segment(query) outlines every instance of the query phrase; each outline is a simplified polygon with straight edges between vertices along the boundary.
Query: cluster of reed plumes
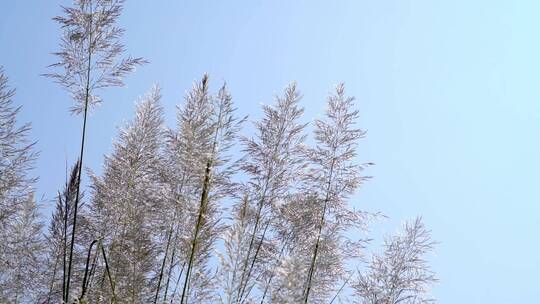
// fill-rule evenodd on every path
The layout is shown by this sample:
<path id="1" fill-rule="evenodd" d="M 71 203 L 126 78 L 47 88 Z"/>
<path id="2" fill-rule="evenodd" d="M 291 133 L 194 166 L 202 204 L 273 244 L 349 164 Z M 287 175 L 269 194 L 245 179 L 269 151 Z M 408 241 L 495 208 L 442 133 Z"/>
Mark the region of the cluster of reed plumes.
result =
<path id="1" fill-rule="evenodd" d="M 366 135 L 356 124 L 360 114 L 341 83 L 328 97 L 326 115 L 311 124 L 314 139 L 307 142 L 308 124 L 302 122 L 301 96 L 295 83 L 290 84 L 273 104 L 263 106 L 264 116 L 253 124 L 252 136 L 242 136 L 240 132 L 247 119 L 236 116 L 232 97 L 225 85 L 211 93 L 208 75 L 193 84 L 182 105 L 177 107 L 176 126 L 169 128 L 164 123 L 160 89 L 155 85 L 137 103 L 135 117 L 119 132 L 112 154 L 105 157 L 102 175 L 88 173 L 91 185 L 84 198 L 80 185 L 84 165 L 85 139 L 89 110 L 101 101 L 98 91 L 108 87 L 122 86 L 124 77 L 146 61 L 140 58 L 120 58 L 125 48 L 120 41 L 123 31 L 116 24 L 124 3 L 120 0 L 77 0 L 72 7 L 64 8 L 65 15 L 53 18 L 63 27 L 62 42 L 54 72 L 48 75 L 69 91 L 75 103 L 72 112 L 84 115 L 80 154 L 63 189 L 58 195 L 47 234 L 43 231 L 33 194 L 33 179 L 29 172 L 38 157 L 28 139 L 29 126 L 16 127 L 17 108 L 11 103 L 14 92 L 7 87 L 7 79 L 0 70 L 0 238 L 0 302 L 17 303 L 360 303 L 386 304 L 433 302 L 428 289 L 436 280 L 424 257 L 434 248 L 429 234 L 420 219 L 405 224 L 403 232 L 386 239 L 381 254 L 367 254 L 367 225 L 381 215 L 356 210 L 348 205 L 349 196 L 368 178 L 361 173 L 371 163 L 356 163 L 358 141 Z"/>

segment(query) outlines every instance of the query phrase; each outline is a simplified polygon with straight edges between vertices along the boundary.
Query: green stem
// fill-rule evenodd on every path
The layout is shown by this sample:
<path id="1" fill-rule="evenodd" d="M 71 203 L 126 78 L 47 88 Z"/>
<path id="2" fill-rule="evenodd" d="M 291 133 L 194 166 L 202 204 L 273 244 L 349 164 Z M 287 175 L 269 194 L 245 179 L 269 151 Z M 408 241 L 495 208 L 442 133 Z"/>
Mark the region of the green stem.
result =
<path id="1" fill-rule="evenodd" d="M 73 254 L 75 239 L 77 218 L 77 214 L 80 196 L 80 184 L 82 172 L 84 151 L 86 128 L 87 122 L 88 106 L 90 91 L 91 57 L 92 59 L 92 17 L 93 15 L 91 11 L 89 14 L 90 18 L 89 32 L 88 59 L 87 73 L 86 86 L 83 122 L 83 126 L 79 161 L 80 161 L 77 179 L 77 183 L 76 198 L 74 208 L 74 214 L 72 231 L 70 248 L 69 261 L 68 272 L 67 276 L 66 291 L 65 302 L 69 301 L 70 284 L 71 278 L 71 273 L 73 261 Z"/>
<path id="2" fill-rule="evenodd" d="M 175 235 L 173 243 L 173 250 L 171 254 L 171 259 L 169 265 L 169 269 L 167 277 L 166 285 L 165 286 L 164 297 L 163 301 L 165 302 L 167 299 L 168 291 L 173 268 L 174 268 L 174 262 L 176 255 L 177 246 L 176 246 L 178 238 L 178 226 L 175 232 Z"/>
<path id="3" fill-rule="evenodd" d="M 218 142 L 218 137 L 221 131 L 223 110 L 224 104 L 220 104 L 218 115 L 217 124 L 215 128 L 214 136 L 212 144 L 211 153 L 206 165 L 202 192 L 200 201 L 199 212 L 194 235 L 187 269 L 181 299 L 181 304 L 183 304 L 186 297 L 186 304 L 187 302 L 187 292 L 196 249 L 198 235 L 201 229 L 206 212 L 211 182 L 211 177 L 213 162 L 214 161 Z M 203 90 L 206 91 L 206 88 L 208 79 L 205 74 L 202 81 Z"/>
<path id="4" fill-rule="evenodd" d="M 315 271 L 316 263 L 322 232 L 323 226 L 324 226 L 327 207 L 330 197 L 331 187 L 332 181 L 335 162 L 335 149 L 334 149 L 327 187 L 321 219 L 318 226 L 318 232 L 314 252 L 309 271 L 308 279 L 306 288 L 305 292 L 304 303 L 308 304 L 309 294 L 311 290 L 312 278 Z"/>
<path id="5" fill-rule="evenodd" d="M 111 275 L 109 266 L 105 251 L 103 245 L 101 245 L 102 254 L 103 256 L 106 268 L 106 272 L 110 283 L 112 294 L 112 303 L 116 303 L 115 286 L 114 282 Z"/>
<path id="6" fill-rule="evenodd" d="M 160 289 L 162 278 L 166 262 L 166 258 L 167 258 L 169 247 L 172 236 L 173 225 L 171 223 L 171 226 L 168 232 L 168 238 L 164 255 L 160 271 L 159 276 L 157 287 L 154 299 L 154 304 L 156 304 Z"/>
<path id="7" fill-rule="evenodd" d="M 175 287 L 172 294 L 170 302 L 172 304 L 178 288 L 181 277 L 184 271 L 185 265 L 186 267 L 186 262 L 184 262 L 181 269 L 175 284 Z"/>
<path id="8" fill-rule="evenodd" d="M 86 264 L 85 271 L 83 279 L 81 296 L 79 297 L 79 301 L 81 301 L 83 299 L 86 292 L 87 281 L 88 277 L 88 273 L 90 261 L 91 252 L 92 248 L 96 242 L 99 242 L 97 240 L 93 240 L 90 245 L 88 251 Z"/>
<path id="9" fill-rule="evenodd" d="M 270 224 L 270 221 L 268 221 L 264 228 L 263 233 L 261 237 L 261 241 L 258 244 L 252 261 L 251 262 L 250 267 L 248 271 L 246 279 L 246 283 L 243 287 L 240 297 L 239 301 L 242 303 L 246 300 L 249 295 L 251 288 L 248 291 L 244 296 L 244 294 L 248 285 L 247 283 L 248 283 L 250 278 L 259 253 L 265 238 L 266 233 L 268 228 Z"/>
<path id="10" fill-rule="evenodd" d="M 67 198 L 65 198 L 64 215 L 64 220 L 63 241 L 63 265 L 62 292 L 62 301 L 66 303 L 66 280 L 67 278 L 66 273 L 67 259 L 66 261 L 67 253 L 67 234 L 68 213 L 69 215 L 68 207 L 68 203 Z"/>
<path id="11" fill-rule="evenodd" d="M 206 207 L 207 203 L 208 195 L 210 184 L 210 175 L 212 163 L 209 159 L 206 166 L 205 175 L 203 184 L 203 188 L 200 201 L 199 212 L 194 235 L 191 248 L 190 256 L 186 273 L 181 300 L 181 304 L 185 303 L 184 300 L 187 296 L 186 293 L 188 285 L 196 249 L 198 235 L 200 231 L 202 225 Z"/>

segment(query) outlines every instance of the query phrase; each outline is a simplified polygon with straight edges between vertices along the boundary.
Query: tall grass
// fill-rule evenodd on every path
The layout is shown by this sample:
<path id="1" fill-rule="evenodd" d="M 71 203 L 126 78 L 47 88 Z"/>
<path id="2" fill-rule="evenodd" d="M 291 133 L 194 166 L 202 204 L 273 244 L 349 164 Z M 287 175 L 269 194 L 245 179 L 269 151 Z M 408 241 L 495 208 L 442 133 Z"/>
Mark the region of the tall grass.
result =
<path id="1" fill-rule="evenodd" d="M 84 160 L 85 142 L 89 107 L 101 101 L 95 90 L 107 87 L 123 85 L 122 78 L 134 70 L 136 66 L 146 63 L 142 58 L 129 58 L 118 61 L 117 57 L 123 52 L 124 46 L 118 41 L 124 31 L 115 25 L 116 20 L 121 15 L 123 0 L 79 0 L 74 3 L 74 7 L 63 9 L 65 16 L 58 16 L 53 19 L 61 25 L 63 32 L 61 43 L 61 51 L 54 53 L 61 60 L 50 66 L 62 69 L 62 72 L 44 75 L 52 78 L 70 92 L 76 104 L 72 109 L 73 114 L 83 113 L 83 121 L 80 150 L 78 161 L 80 162 L 75 200 L 73 222 L 65 291 L 63 302 L 69 301 L 71 278 L 73 262 L 73 251 L 77 229 L 78 209 L 80 197 L 80 184 Z"/>
<path id="2" fill-rule="evenodd" d="M 345 95 L 344 85 L 340 84 L 328 98 L 325 117 L 314 120 L 314 145 L 306 144 L 306 123 L 301 121 L 304 111 L 300 104 L 301 96 L 295 83 L 290 84 L 272 105 L 263 106 L 264 116 L 254 123 L 255 131 L 251 137 L 238 137 L 243 119 L 236 118 L 231 96 L 224 84 L 216 95 L 209 93 L 209 77 L 205 74 L 187 94 L 185 104 L 177 113 L 178 130 L 166 131 L 159 87 L 155 86 L 137 105 L 134 119 L 120 130 L 112 156 L 106 156 L 103 176 L 92 175 L 92 194 L 89 208 L 83 208 L 81 184 L 91 110 L 100 103 L 99 90 L 122 85 L 124 77 L 146 61 L 140 58 L 118 59 L 124 52 L 121 28 L 116 25 L 123 8 L 123 0 L 75 0 L 72 7 L 63 8 L 63 15 L 52 18 L 61 25 L 62 32 L 58 62 L 50 66 L 58 71 L 47 75 L 69 92 L 75 104 L 71 109 L 72 114 L 82 114 L 82 127 L 77 160 L 63 193 L 59 194 L 51 225 L 49 260 L 41 287 L 40 302 L 111 302 L 162 302 L 199 303 L 223 301 L 229 304 L 260 303 L 334 303 L 347 291 L 355 294 L 361 303 L 431 302 L 427 289 L 436 279 L 424 258 L 434 246 L 429 233 L 419 219 L 405 225 L 403 233 L 386 239 L 383 254 L 375 254 L 357 278 L 352 276 L 351 263 L 361 264 L 365 239 L 350 237 L 347 232 L 364 230 L 372 216 L 348 206 L 348 199 L 366 178 L 360 174 L 368 164 L 357 164 L 357 142 L 366 134 L 356 126 L 359 115 L 352 98 Z M 19 129 L 14 126 L 18 108 L 11 108 L 12 90 L 5 90 L 5 78 L 0 68 L 0 135 L 1 152 L 20 153 L 21 168 L 1 168 L 0 182 L 16 176 L 20 181 L 8 180 L 19 193 L 0 188 L 0 224 L 13 228 L 5 237 L 23 236 L 0 246 L 0 252 L 30 252 L 32 264 L 38 260 L 34 255 L 44 246 L 32 234 L 39 229 L 31 184 L 36 180 L 23 178 L 34 157 L 23 135 L 30 129 L 26 125 Z M 31 266 L 23 277 L 25 255 L 2 257 L 1 266 L 11 272 L 0 277 L 0 301 L 25 301 L 25 278 L 33 283 Z M 225 248 L 220 265 L 214 267 L 210 261 L 221 238 Z M 232 218 L 228 219 L 221 203 L 234 199 Z M 81 283 L 78 268 L 84 258 L 81 245 L 88 249 Z M 239 160 L 228 154 L 237 143 L 242 149 Z M 6 268 L 3 260 L 17 263 L 15 271 Z M 36 241 L 33 246 L 10 248 L 26 241 Z M 22 216 L 5 201 L 22 206 Z M 82 290 L 77 298 L 74 290 L 80 286 Z M 14 294 L 4 297 L 3 288 Z M 4 276 L 14 279 L 5 284 Z"/>

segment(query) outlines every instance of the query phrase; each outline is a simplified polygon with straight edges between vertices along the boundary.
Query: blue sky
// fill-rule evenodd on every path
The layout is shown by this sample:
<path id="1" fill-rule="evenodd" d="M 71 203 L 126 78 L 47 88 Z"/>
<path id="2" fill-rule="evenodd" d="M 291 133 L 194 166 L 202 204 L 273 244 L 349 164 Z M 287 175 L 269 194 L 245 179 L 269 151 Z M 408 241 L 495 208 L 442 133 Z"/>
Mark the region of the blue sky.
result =
<path id="1" fill-rule="evenodd" d="M 437 252 L 431 259 L 441 281 L 432 291 L 441 303 L 537 303 L 540 266 L 538 234 L 540 230 L 539 184 L 540 126 L 540 72 L 539 1 L 332 1 L 216 1 L 128 1 L 120 23 L 127 30 L 124 41 L 130 54 L 144 57 L 152 62 L 127 78 L 127 88 L 112 89 L 103 94 L 105 101 L 91 116 L 85 162 L 88 168 L 100 173 L 103 154 L 109 153 L 117 130 L 132 114 L 134 100 L 157 82 L 162 86 L 168 124 L 173 122 L 174 108 L 194 80 L 209 71 L 215 89 L 226 79 L 240 112 L 254 119 L 260 116 L 260 102 L 268 103 L 291 81 L 296 80 L 304 96 L 307 121 L 323 113 L 325 95 L 338 83 L 344 80 L 349 94 L 356 96 L 362 115 L 361 126 L 369 132 L 361 144 L 360 161 L 377 163 L 366 172 L 375 177 L 356 194 L 351 203 L 361 209 L 383 212 L 391 218 L 374 226 L 373 237 L 396 230 L 402 220 L 422 215 L 438 241 Z M 21 121 L 33 122 L 32 138 L 37 140 L 41 156 L 35 173 L 39 175 L 38 194 L 50 200 L 65 180 L 65 166 L 76 159 L 82 120 L 67 113 L 71 103 L 67 94 L 51 81 L 40 76 L 55 59 L 49 53 L 58 50 L 59 28 L 50 18 L 60 13 L 59 4 L 69 5 L 66 1 L 0 1 L 0 61 L 17 91 L 16 102 L 23 106 Z"/>

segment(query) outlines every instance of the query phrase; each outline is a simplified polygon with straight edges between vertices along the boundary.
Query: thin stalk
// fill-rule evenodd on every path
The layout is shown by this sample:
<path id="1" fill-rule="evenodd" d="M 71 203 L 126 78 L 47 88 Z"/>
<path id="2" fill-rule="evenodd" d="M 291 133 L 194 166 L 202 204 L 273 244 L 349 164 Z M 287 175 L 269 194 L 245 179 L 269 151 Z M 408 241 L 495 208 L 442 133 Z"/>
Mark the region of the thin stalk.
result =
<path id="1" fill-rule="evenodd" d="M 223 104 L 221 104 L 219 108 L 217 124 L 214 134 L 212 145 L 211 153 L 206 165 L 205 174 L 199 209 L 199 212 L 194 235 L 192 243 L 190 256 L 181 298 L 181 304 L 183 304 L 189 283 L 190 276 L 196 249 L 198 235 L 200 231 L 203 219 L 205 216 L 211 183 L 211 178 L 212 168 L 218 142 L 218 138 L 222 126 Z M 205 77 L 202 82 L 205 88 L 207 83 L 207 78 Z"/>
<path id="2" fill-rule="evenodd" d="M 209 160 L 206 165 L 205 176 L 203 184 L 203 188 L 201 196 L 200 203 L 199 212 L 194 235 L 191 248 L 190 256 L 186 273 L 181 300 L 181 304 L 183 304 L 185 298 L 190 275 L 196 249 L 198 235 L 200 231 L 205 211 L 208 198 L 208 194 L 210 185 L 210 177 L 212 162 Z"/>
<path id="3" fill-rule="evenodd" d="M 50 303 L 50 300 L 54 286 L 54 284 L 56 276 L 58 264 L 60 257 L 60 248 L 57 248 L 56 256 L 55 260 L 51 282 L 48 294 L 46 304 Z"/>
<path id="4" fill-rule="evenodd" d="M 80 298 L 79 296 L 79 301 L 81 301 L 83 299 L 86 292 L 87 283 L 89 266 L 91 253 L 92 248 L 96 242 L 99 242 L 97 240 L 93 240 L 90 245 L 88 251 L 85 269 L 85 271 L 82 284 L 82 290 Z"/>
<path id="5" fill-rule="evenodd" d="M 262 210 L 264 206 L 264 202 L 266 199 L 266 193 L 268 189 L 268 185 L 273 173 L 273 167 L 270 167 L 268 174 L 266 177 L 264 189 L 262 193 L 260 201 L 255 224 L 251 238 L 246 258 L 242 272 L 239 291 L 237 297 L 237 303 L 240 303 L 244 292 L 249 280 L 249 275 L 245 280 L 245 284 L 244 282 L 245 274 L 253 246 L 259 223 L 262 216 Z M 272 160 L 278 152 L 278 148 L 281 144 L 281 136 L 285 130 L 285 122 L 281 122 L 279 132 L 280 136 L 277 143 L 275 145 L 272 156 Z M 254 263 L 254 262 L 251 265 L 249 272 L 251 273 Z M 261 239 L 261 244 L 264 240 L 264 234 Z M 253 259 L 256 260 L 257 256 L 256 253 Z"/>
<path id="6" fill-rule="evenodd" d="M 260 303 L 263 304 L 272 280 L 274 276 L 275 272 L 274 270 L 272 273 L 272 274 L 269 279 L 262 296 L 261 301 Z M 278 259 L 279 260 L 281 260 L 281 258 L 288 243 L 290 234 L 290 232 L 285 242 L 280 251 L 280 253 Z"/>
<path id="7" fill-rule="evenodd" d="M 87 120 L 88 108 L 90 89 L 91 60 L 92 56 L 92 20 L 93 14 L 90 10 L 89 17 L 90 17 L 89 34 L 88 57 L 87 76 L 86 80 L 84 113 L 83 120 L 83 126 L 81 144 L 80 154 L 79 158 L 80 164 L 78 170 L 76 195 L 74 209 L 74 214 L 72 231 L 70 248 L 69 261 L 65 302 L 69 301 L 70 284 L 71 278 L 71 274 L 73 259 L 73 254 L 75 239 L 77 218 L 77 214 L 80 196 L 80 184 L 82 172 L 84 151 L 85 140 Z"/>
<path id="8" fill-rule="evenodd" d="M 161 270 L 160 270 L 158 282 L 156 291 L 154 299 L 154 304 L 156 304 L 160 289 L 163 273 L 165 266 L 169 248 L 170 243 L 172 236 L 173 225 L 171 223 L 171 226 L 168 232 L 168 238 L 162 264 L 161 266 Z"/>
<path id="9" fill-rule="evenodd" d="M 257 230 L 261 216 L 262 209 L 263 207 L 264 201 L 261 199 L 258 210 L 253 231 L 251 235 L 250 243 L 248 249 L 246 257 L 242 271 L 242 275 L 240 281 L 240 285 L 238 291 L 237 297 L 236 298 L 236 302 L 239 303 L 241 298 L 243 295 L 244 286 L 244 281 L 247 267 L 249 263 L 249 260 L 254 243 L 254 241 Z M 246 278 L 246 283 L 245 285 L 247 285 L 247 280 Z M 266 188 L 265 186 L 265 190 L 266 192 Z"/>
<path id="10" fill-rule="evenodd" d="M 185 261 L 184 264 L 183 264 L 180 272 L 175 284 L 175 287 L 172 294 L 170 303 L 172 304 L 178 288 L 180 280 L 184 270 L 185 266 Z"/>
<path id="11" fill-rule="evenodd" d="M 102 289 L 103 287 L 104 282 L 105 282 L 106 271 L 107 270 L 103 271 L 103 273 L 101 277 L 99 288 Z"/>
<path id="12" fill-rule="evenodd" d="M 88 280 L 86 284 L 86 289 L 88 290 L 89 287 L 88 287 L 91 283 L 91 281 L 95 272 L 97 264 L 97 260 L 99 256 L 99 246 L 97 246 L 93 261 L 92 262 L 92 266 L 91 266 L 89 275 Z"/>
<path id="13" fill-rule="evenodd" d="M 173 268 L 174 268 L 174 260 L 176 256 L 177 245 L 176 247 L 178 236 L 178 226 L 175 232 L 174 242 L 173 240 L 174 245 L 172 253 L 171 255 L 171 258 L 169 266 L 169 270 L 168 272 L 166 284 L 165 286 L 164 297 L 163 301 L 166 301 L 168 293 L 169 286 Z"/>
<path id="14" fill-rule="evenodd" d="M 307 304 L 308 303 L 309 295 L 311 288 L 312 279 L 316 265 L 316 261 L 318 253 L 322 231 L 325 221 L 326 212 L 329 200 L 330 200 L 330 193 L 333 176 L 334 167 L 335 163 L 335 147 L 334 149 L 327 187 L 321 219 L 318 226 L 318 231 L 317 238 L 313 255 L 309 271 L 304 300 L 304 303 Z"/>
<path id="15" fill-rule="evenodd" d="M 112 294 L 113 300 L 112 298 L 112 303 L 116 303 L 115 286 L 114 282 L 111 275 L 109 266 L 106 255 L 103 245 L 100 245 L 106 268 L 106 272 L 110 283 Z"/>
<path id="16" fill-rule="evenodd" d="M 242 303 L 246 300 L 249 295 L 250 291 L 251 293 L 251 287 L 248 291 L 244 297 L 244 294 L 248 285 L 249 284 L 247 284 L 251 276 L 251 274 L 255 264 L 263 242 L 268 228 L 270 224 L 270 221 L 268 221 L 264 228 L 263 233 L 261 237 L 261 241 L 258 244 L 252 261 L 249 268 L 247 277 L 246 278 L 246 283 L 243 287 L 241 292 L 239 301 Z M 243 300 L 241 299 L 244 298 Z"/>
<path id="17" fill-rule="evenodd" d="M 228 303 L 231 304 L 231 303 L 234 298 L 232 298 L 232 294 L 234 293 L 233 289 L 235 284 L 239 261 L 241 248 L 241 245 L 244 233 L 246 229 L 246 227 L 245 223 L 247 210 L 248 200 L 248 196 L 246 193 L 244 196 L 241 212 L 240 210 L 241 228 L 241 239 L 239 240 L 239 244 L 235 253 L 236 258 L 234 263 L 234 267 L 231 281 L 232 283 L 231 284 L 232 289 L 227 290 L 230 292 L 231 296 Z"/>
<path id="18" fill-rule="evenodd" d="M 65 202 L 64 211 L 64 220 L 63 241 L 63 270 L 62 291 L 62 301 L 67 303 L 66 298 L 66 278 L 67 280 L 66 273 L 66 263 L 67 251 L 66 253 L 67 245 L 67 231 L 68 213 L 69 215 L 68 207 L 68 203 L 66 198 Z"/>
<path id="19" fill-rule="evenodd" d="M 311 262 L 308 275 L 308 279 L 305 292 L 304 303 L 308 304 L 309 292 L 310 294 L 312 279 L 313 275 L 316 261 L 319 247 L 320 243 L 320 238 L 322 233 L 322 229 L 324 224 L 325 219 L 325 215 L 327 207 L 327 202 L 326 200 L 324 206 L 323 211 L 321 217 L 320 223 L 318 226 L 318 233 L 313 256 Z"/>
<path id="20" fill-rule="evenodd" d="M 352 271 L 348 278 L 344 282 L 340 288 L 337 292 L 335 296 L 332 299 L 329 304 L 331 304 L 336 300 L 339 295 L 351 278 L 353 274 Z"/>
<path id="21" fill-rule="evenodd" d="M 162 277 L 168 253 L 168 249 L 170 245 L 171 240 L 172 230 L 174 229 L 174 225 L 178 215 L 179 210 L 178 204 L 180 197 L 180 195 L 177 196 L 175 210 L 173 220 L 171 224 L 170 230 L 168 232 L 168 238 L 165 253 L 160 271 L 159 279 L 155 297 L 154 304 L 157 302 L 157 298 L 159 293 Z M 185 173 L 184 173 L 181 180 L 179 193 L 182 193 L 185 177 Z M 165 299 L 167 293 L 170 276 L 171 269 L 169 269 L 169 273 L 166 285 L 165 294 Z M 178 233 L 178 226 L 175 235 L 175 239 L 174 243 L 176 244 L 177 237 Z M 176 249 L 175 245 L 171 260 L 171 265 L 174 258 L 174 253 Z"/>
<path id="22" fill-rule="evenodd" d="M 240 286 L 238 292 L 237 298 L 236 299 L 239 304 L 242 297 L 243 297 L 243 293 L 248 282 L 249 278 L 245 278 L 246 271 L 249 261 L 252 249 L 254 244 L 255 238 L 260 220 L 262 216 L 262 210 L 264 206 L 264 202 L 266 199 L 266 193 L 268 189 L 269 180 L 272 174 L 272 167 L 270 167 L 268 174 L 266 178 L 265 183 L 262 194 L 259 204 L 254 228 L 251 237 L 250 243 L 242 271 L 242 274 L 240 282 Z M 276 145 L 273 156 L 277 153 L 277 145 Z M 264 239 L 264 236 L 261 240 L 261 243 Z M 254 260 L 256 259 L 257 255 L 255 255 Z M 244 278 L 246 280 L 244 284 Z"/>

